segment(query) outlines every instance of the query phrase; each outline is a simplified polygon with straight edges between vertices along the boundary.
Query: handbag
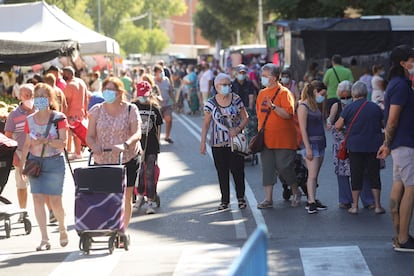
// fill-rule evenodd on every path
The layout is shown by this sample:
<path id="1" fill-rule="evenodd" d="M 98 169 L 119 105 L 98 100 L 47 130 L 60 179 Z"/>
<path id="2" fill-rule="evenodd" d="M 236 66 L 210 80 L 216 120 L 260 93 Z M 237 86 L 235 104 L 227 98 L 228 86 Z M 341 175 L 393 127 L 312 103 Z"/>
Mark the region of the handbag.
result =
<path id="1" fill-rule="evenodd" d="M 21 174 L 32 177 L 37 177 L 41 174 L 42 158 L 41 160 L 27 159 L 24 165 L 24 167 Z M 54 114 L 53 110 L 50 116 L 49 121 L 44 134 L 44 137 L 47 137 L 50 131 Z M 43 158 L 44 153 L 45 149 L 45 145 L 44 143 L 42 147 L 41 156 L 39 157 Z"/>
<path id="2" fill-rule="evenodd" d="M 265 145 L 264 140 L 264 128 L 268 119 L 270 112 L 269 111 L 266 115 L 265 119 L 261 128 L 255 136 L 253 136 L 248 146 L 249 152 L 254 154 L 260 152 L 264 149 Z M 271 100 L 273 103 L 275 99 L 280 91 L 280 86 Z"/>
<path id="3" fill-rule="evenodd" d="M 346 160 L 348 157 L 348 151 L 346 147 L 346 142 L 352 126 L 355 120 L 364 106 L 366 105 L 368 101 L 365 101 L 358 110 L 354 116 L 347 131 L 344 139 L 341 143 L 337 154 L 337 158 L 340 160 Z"/>

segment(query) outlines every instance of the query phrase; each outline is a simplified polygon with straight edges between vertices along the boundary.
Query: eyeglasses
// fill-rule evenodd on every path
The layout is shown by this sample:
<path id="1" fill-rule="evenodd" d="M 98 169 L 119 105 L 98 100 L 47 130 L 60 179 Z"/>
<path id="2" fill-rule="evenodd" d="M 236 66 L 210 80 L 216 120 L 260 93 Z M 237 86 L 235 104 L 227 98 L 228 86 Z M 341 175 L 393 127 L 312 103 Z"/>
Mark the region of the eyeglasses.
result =
<path id="1" fill-rule="evenodd" d="M 351 99 L 352 97 L 353 96 L 349 96 L 345 97 L 340 97 L 340 99 Z"/>

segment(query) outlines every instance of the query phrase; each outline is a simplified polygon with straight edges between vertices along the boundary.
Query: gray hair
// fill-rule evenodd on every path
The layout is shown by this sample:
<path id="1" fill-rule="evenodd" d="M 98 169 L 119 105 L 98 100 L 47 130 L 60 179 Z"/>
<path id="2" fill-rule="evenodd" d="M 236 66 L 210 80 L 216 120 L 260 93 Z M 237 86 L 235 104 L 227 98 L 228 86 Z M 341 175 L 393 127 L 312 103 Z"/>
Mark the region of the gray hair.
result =
<path id="1" fill-rule="evenodd" d="M 26 83 L 21 85 L 20 84 L 19 91 L 22 91 L 20 90 L 25 89 L 32 92 L 32 96 L 34 92 L 34 85 L 31 83 Z"/>
<path id="2" fill-rule="evenodd" d="M 221 81 L 226 79 L 230 81 L 231 83 L 231 79 L 229 75 L 224 73 L 220 73 L 215 77 L 214 81 L 214 85 L 217 91 L 219 91 L 218 87 L 217 89 L 217 84 L 221 82 Z"/>
<path id="3" fill-rule="evenodd" d="M 356 81 L 352 86 L 351 94 L 353 98 L 360 98 L 362 97 L 366 98 L 368 94 L 368 90 L 366 85 L 365 83 L 361 81 Z"/>
<path id="4" fill-rule="evenodd" d="M 337 90 L 337 93 L 336 93 L 339 98 L 340 96 L 340 94 L 345 91 L 350 91 L 351 93 L 351 89 L 352 85 L 350 81 L 346 80 L 342 81 L 338 84 Z"/>
<path id="5" fill-rule="evenodd" d="M 269 72 L 270 75 L 276 77 L 277 82 L 278 81 L 280 76 L 280 67 L 279 67 L 272 63 L 268 63 L 262 66 L 261 71 L 265 71 Z"/>

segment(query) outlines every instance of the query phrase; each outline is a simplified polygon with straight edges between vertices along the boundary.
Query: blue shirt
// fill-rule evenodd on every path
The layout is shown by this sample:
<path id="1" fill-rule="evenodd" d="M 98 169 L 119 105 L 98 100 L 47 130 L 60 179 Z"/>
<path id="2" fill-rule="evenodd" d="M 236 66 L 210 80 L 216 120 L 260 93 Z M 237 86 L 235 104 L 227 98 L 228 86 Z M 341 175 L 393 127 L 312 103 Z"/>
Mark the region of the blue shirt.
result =
<path id="1" fill-rule="evenodd" d="M 414 116 L 414 93 L 411 85 L 411 81 L 404 77 L 397 76 L 391 79 L 387 87 L 384 98 L 384 109 L 385 121 L 387 122 L 389 114 L 390 105 L 398 105 L 402 107 L 397 128 L 396 129 L 395 134 L 390 146 L 390 149 L 394 149 L 398 147 L 403 146 L 414 148 L 414 126 L 413 122 Z"/>
<path id="2" fill-rule="evenodd" d="M 352 152 L 377 152 L 383 141 L 382 126 L 383 114 L 379 106 L 372 102 L 368 102 L 362 109 L 358 116 L 355 120 L 351 128 L 348 136 L 346 145 L 348 150 Z M 348 129 L 354 117 L 354 116 L 362 104 L 368 100 L 364 99 L 358 99 L 345 107 L 340 116 L 344 119 L 345 125 Z"/>

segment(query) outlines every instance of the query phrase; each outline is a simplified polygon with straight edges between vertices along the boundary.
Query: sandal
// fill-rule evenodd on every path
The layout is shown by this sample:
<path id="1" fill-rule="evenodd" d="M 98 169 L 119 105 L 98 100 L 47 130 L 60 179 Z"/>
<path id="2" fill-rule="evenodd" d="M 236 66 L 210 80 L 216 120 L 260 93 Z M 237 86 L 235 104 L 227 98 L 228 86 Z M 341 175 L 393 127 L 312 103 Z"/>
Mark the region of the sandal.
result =
<path id="1" fill-rule="evenodd" d="M 36 246 L 36 251 L 49 250 L 50 250 L 51 246 L 48 240 L 41 240 L 41 242 L 39 246 L 37 248 Z"/>
<path id="2" fill-rule="evenodd" d="M 66 230 L 61 230 L 60 233 L 60 243 L 61 247 L 64 247 L 68 245 L 68 236 Z"/>
<path id="3" fill-rule="evenodd" d="M 238 205 L 239 209 L 245 209 L 247 206 L 245 199 L 242 198 L 238 200 Z"/>
<path id="4" fill-rule="evenodd" d="M 224 210 L 228 208 L 228 203 L 221 203 L 218 208 L 218 210 Z"/>

